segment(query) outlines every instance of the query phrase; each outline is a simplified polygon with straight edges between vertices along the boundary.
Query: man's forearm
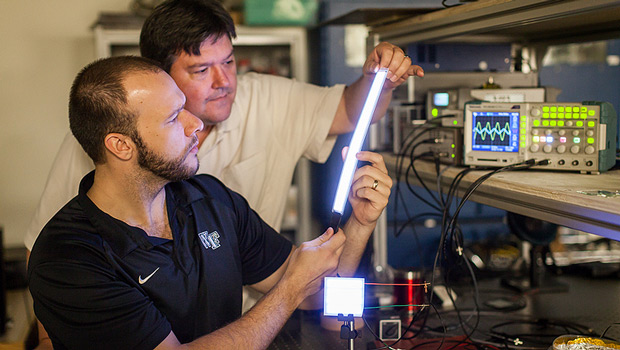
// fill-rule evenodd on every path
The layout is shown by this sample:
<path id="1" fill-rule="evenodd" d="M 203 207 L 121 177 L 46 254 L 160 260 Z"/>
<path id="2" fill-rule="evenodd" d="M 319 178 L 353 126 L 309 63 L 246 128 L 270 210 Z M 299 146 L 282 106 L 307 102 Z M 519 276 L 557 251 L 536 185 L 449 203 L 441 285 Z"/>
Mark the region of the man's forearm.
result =
<path id="1" fill-rule="evenodd" d="M 340 258 L 340 262 L 338 268 L 338 274 L 344 277 L 353 276 L 358 268 L 360 261 L 369 239 L 376 225 L 362 225 L 352 216 L 345 224 L 343 230 L 347 238 L 343 252 Z"/>
<path id="2" fill-rule="evenodd" d="M 264 349 L 268 347 L 300 302 L 291 296 L 298 294 L 293 291 L 290 291 L 286 284 L 278 284 L 268 293 L 264 297 L 260 299 L 256 305 L 240 318 L 234 322 L 226 326 L 183 346 L 188 349 Z"/>
<path id="3" fill-rule="evenodd" d="M 352 84 L 346 87 L 343 94 L 343 98 L 345 102 L 345 107 L 348 118 L 354 128 L 356 124 L 371 86 L 374 76 L 362 76 Z M 374 122 L 378 120 L 385 114 L 390 103 L 391 102 L 393 89 L 388 89 L 384 88 L 381 92 L 372 120 Z"/>

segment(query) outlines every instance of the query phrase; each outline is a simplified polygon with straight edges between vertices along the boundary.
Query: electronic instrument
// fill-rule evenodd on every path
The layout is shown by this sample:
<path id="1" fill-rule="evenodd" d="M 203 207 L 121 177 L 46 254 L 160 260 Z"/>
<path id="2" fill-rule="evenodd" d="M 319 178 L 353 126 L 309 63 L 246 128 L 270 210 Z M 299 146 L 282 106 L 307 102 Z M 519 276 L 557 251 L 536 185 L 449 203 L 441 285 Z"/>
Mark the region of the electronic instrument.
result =
<path id="1" fill-rule="evenodd" d="M 557 170 L 596 174 L 606 171 L 615 165 L 617 137 L 617 117 L 612 105 L 606 102 L 556 103 L 543 102 L 511 103 L 472 102 L 465 105 L 464 136 L 464 164 L 476 167 L 501 167 L 521 162 L 529 159 L 548 160 L 548 164 L 532 167 L 539 169 Z"/>

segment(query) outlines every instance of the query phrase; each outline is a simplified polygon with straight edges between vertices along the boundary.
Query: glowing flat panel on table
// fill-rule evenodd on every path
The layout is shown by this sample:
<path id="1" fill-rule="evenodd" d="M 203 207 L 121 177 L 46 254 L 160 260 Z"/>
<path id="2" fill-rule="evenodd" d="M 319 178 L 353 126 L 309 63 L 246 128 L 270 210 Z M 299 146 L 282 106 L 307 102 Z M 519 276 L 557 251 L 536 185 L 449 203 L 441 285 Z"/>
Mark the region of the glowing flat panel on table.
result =
<path id="1" fill-rule="evenodd" d="M 332 212 L 337 213 L 341 215 L 344 211 L 348 194 L 357 164 L 357 160 L 356 155 L 361 149 L 375 110 L 388 70 L 387 68 L 381 68 L 376 74 L 370 89 L 351 140 L 341 173 L 337 189 Z"/>
<path id="2" fill-rule="evenodd" d="M 355 317 L 361 317 L 365 306 L 364 297 L 365 278 L 359 278 L 331 277 L 325 277 L 324 282 L 324 315 L 329 316 L 337 316 L 342 313 L 345 316 L 351 314 Z"/>

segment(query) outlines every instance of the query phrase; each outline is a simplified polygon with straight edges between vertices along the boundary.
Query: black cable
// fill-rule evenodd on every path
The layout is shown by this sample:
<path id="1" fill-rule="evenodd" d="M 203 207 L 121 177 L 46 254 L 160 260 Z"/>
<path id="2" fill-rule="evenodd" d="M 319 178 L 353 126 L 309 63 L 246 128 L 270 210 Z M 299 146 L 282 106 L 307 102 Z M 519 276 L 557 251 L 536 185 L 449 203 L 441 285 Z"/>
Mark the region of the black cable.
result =
<path id="1" fill-rule="evenodd" d="M 405 155 L 409 153 L 410 148 L 415 148 L 414 142 L 428 132 L 437 127 L 436 126 L 425 124 L 421 127 L 425 128 L 412 138 L 413 132 L 420 131 L 417 128 L 413 130 L 403 142 L 400 153 L 397 157 L 396 174 L 397 183 L 395 191 L 395 198 L 397 198 L 400 193 L 400 183 Z M 415 191 L 411 187 L 406 176 L 405 181 L 412 194 L 420 199 L 424 202 L 428 202 L 424 199 L 419 197 Z M 422 314 L 426 315 L 424 319 L 426 320 L 428 313 L 421 310 L 412 319 L 407 329 L 409 329 L 418 315 Z M 399 235 L 401 231 L 397 231 L 397 225 L 394 225 L 394 232 L 395 236 Z M 397 207 L 395 204 L 394 213 L 394 217 L 397 218 Z M 409 219 L 408 222 L 415 220 L 408 215 Z M 417 233 L 414 232 L 415 236 L 414 236 L 417 240 Z M 414 163 L 412 159 L 410 163 Z M 394 203 L 397 204 L 398 200 Z M 403 228 L 407 225 L 403 225 Z"/>
<path id="2" fill-rule="evenodd" d="M 411 158 L 411 162 L 409 167 L 408 170 L 411 169 L 423 188 L 426 190 L 429 195 L 439 206 L 433 206 L 435 210 L 441 211 L 442 203 L 442 201 L 441 201 L 435 197 L 435 196 L 432 192 L 424 182 L 414 166 L 415 161 L 426 156 L 430 155 L 434 155 L 434 153 L 430 151 L 428 151 Z M 409 177 L 407 176 L 407 181 Z M 407 174 L 408 175 L 408 171 Z"/>
<path id="3" fill-rule="evenodd" d="M 472 282 L 474 289 L 474 303 L 476 315 L 476 322 L 472 329 L 471 333 L 467 334 L 467 338 L 470 339 L 473 334 L 477 329 L 479 325 L 480 321 L 480 316 L 479 295 L 479 291 L 476 277 L 474 272 L 469 261 L 468 260 L 465 255 L 461 255 L 462 258 L 472 278 Z M 467 321 L 464 322 L 467 323 Z"/>
<path id="4" fill-rule="evenodd" d="M 431 293 L 430 294 L 429 300 L 431 301 L 433 300 L 434 290 L 434 281 L 435 275 L 432 271 Z M 443 209 L 444 215 L 449 209 L 442 205 Z M 433 271 L 437 268 L 437 258 L 433 266 Z M 441 236 L 440 238 L 440 244 L 438 248 L 438 250 L 440 250 L 442 245 L 441 240 Z M 462 171 L 463 177 L 465 173 L 469 171 L 470 170 Z M 423 322 L 423 326 L 425 325 L 426 321 L 426 316 Z M 421 180 L 418 176 L 418 179 L 421 183 Z M 442 212 L 442 209 L 438 211 Z M 446 219 L 442 220 L 445 221 L 445 220 Z M 454 181 L 453 184 L 454 186 Z"/>
<path id="5" fill-rule="evenodd" d="M 458 242 L 459 236 L 462 241 L 462 235 L 458 229 L 456 224 L 460 212 L 463 206 L 476 189 L 487 179 L 494 174 L 503 171 L 515 169 L 519 169 L 519 167 L 524 165 L 531 168 L 535 163 L 532 159 L 528 161 L 511 165 L 494 170 L 489 173 L 482 176 L 472 183 L 463 196 L 453 215 L 449 214 L 452 197 L 458 187 L 457 185 L 462 179 L 466 173 L 465 171 L 458 174 L 453 181 L 444 208 L 444 214 L 442 224 L 442 232 L 440 238 L 440 243 L 436 254 L 433 271 L 435 270 L 444 255 L 442 252 L 452 245 L 447 243 L 456 241 L 457 246 L 462 249 L 463 244 Z M 479 314 L 477 314 L 475 325 L 469 333 L 465 323 L 461 317 L 457 306 L 449 292 L 448 295 L 457 312 L 457 316 L 467 339 L 471 339 L 471 337 L 476 330 L 479 324 Z M 474 300 L 477 312 L 479 312 L 479 307 L 477 285 L 475 274 L 465 256 L 460 253 L 472 279 L 474 286 L 475 295 Z M 435 274 L 433 274 L 431 285 L 431 299 L 434 292 L 434 286 Z M 449 282 L 447 278 L 447 274 L 444 274 L 444 283 L 449 291 Z M 447 250 L 445 253 L 447 258 Z"/>
<path id="6" fill-rule="evenodd" d="M 410 192 L 421 201 L 425 203 L 435 210 L 439 210 L 439 208 L 435 206 L 422 197 L 414 190 L 409 182 L 409 170 L 413 168 L 411 166 L 416 160 L 412 158 L 410 163 L 410 167 L 408 167 L 405 178 L 407 186 Z M 398 237 L 406 225 L 413 221 L 410 216 L 403 198 L 400 196 L 408 218 L 407 222 L 397 232 L 397 225 L 394 225 L 394 236 Z M 394 215 L 395 219 L 397 216 L 397 212 L 398 194 L 400 194 L 400 190 L 399 187 L 401 181 L 397 182 L 395 197 Z M 428 139 L 419 142 L 411 147 L 411 154 L 413 155 L 416 147 L 423 143 L 427 142 L 434 141 L 434 139 Z M 421 249 L 421 245 L 419 241 L 419 238 L 414 226 L 412 226 L 415 239 L 419 250 Z M 416 139 L 430 129 L 426 129 L 428 130 L 424 130 L 419 134 L 415 136 L 412 140 Z M 421 250 L 419 251 L 420 263 L 422 267 L 423 265 Z M 422 184 L 426 187 L 421 180 L 419 176 L 416 171 L 416 175 Z M 400 174 L 398 174 L 396 179 L 400 178 Z M 413 144 L 410 143 L 407 148 Z"/>
<path id="7" fill-rule="evenodd" d="M 409 133 L 401 142 L 399 151 L 396 155 L 397 157 L 396 162 L 397 180 L 400 180 L 401 173 L 398 172 L 402 169 L 402 163 L 406 155 L 409 154 L 408 150 L 418 138 L 423 137 L 421 136 L 430 131 L 439 127 L 442 119 L 447 117 L 443 116 L 432 119 L 434 120 L 428 120 L 424 123 L 412 129 Z M 423 129 L 420 133 L 414 136 L 413 137 L 414 133 L 420 131 L 418 130 Z"/>
<path id="8" fill-rule="evenodd" d="M 620 322 L 616 322 L 611 324 L 601 333 L 600 338 L 604 338 L 606 333 L 612 326 L 616 325 L 620 325 Z"/>
<path id="9" fill-rule="evenodd" d="M 513 344 L 520 345 L 516 343 L 526 340 L 531 343 L 549 346 L 550 341 L 545 341 L 541 342 L 539 338 L 555 338 L 562 334 L 591 334 L 593 333 L 590 329 L 579 324 L 541 318 L 541 319 L 509 321 L 499 323 L 493 326 L 489 330 L 489 334 L 497 338 Z M 502 332 L 498 330 L 500 328 L 513 325 L 521 326 L 526 325 L 532 325 L 541 330 L 552 328 L 561 329 L 561 334 L 543 333 L 512 333 Z"/>
<path id="10" fill-rule="evenodd" d="M 397 160 L 396 165 L 397 175 L 401 175 L 402 174 L 398 172 L 402 169 L 402 164 L 405 158 L 409 153 L 409 149 L 414 143 L 417 139 L 421 137 L 426 133 L 438 127 L 432 124 L 423 124 L 413 129 L 401 143 L 401 147 L 399 152 L 397 155 Z M 414 133 L 420 130 L 420 129 L 424 129 L 418 134 L 413 136 Z M 397 181 L 400 180 L 400 176 L 397 176 Z"/>
<path id="11" fill-rule="evenodd" d="M 524 324 L 537 326 L 538 329 L 541 325 L 552 326 L 563 330 L 564 333 L 583 334 L 596 336 L 590 328 L 577 323 L 546 319 L 532 318 L 526 315 L 515 314 L 493 311 L 480 311 L 479 313 L 487 319 L 495 317 L 503 319 L 493 327 L 500 328 L 512 324 L 519 326 Z M 487 337 L 487 339 L 478 339 L 472 336 L 470 339 L 474 344 L 489 345 L 496 347 L 502 347 L 506 349 L 531 350 L 546 350 L 550 342 L 546 342 L 544 346 L 533 346 L 526 344 L 514 345 L 517 338 L 523 335 L 527 337 L 533 335 L 528 333 L 518 334 L 510 334 L 503 332 L 494 332 L 477 330 L 477 332 Z M 441 335 L 445 333 L 436 331 L 427 327 L 429 334 L 437 334 Z M 440 313 L 445 316 L 455 313 L 454 309 Z M 461 314 L 474 314 L 474 311 L 463 311 L 462 309 Z M 505 321 L 507 317 L 513 318 L 511 320 Z M 490 341 L 488 338 L 492 338 L 497 341 Z M 529 338 L 522 338 L 529 342 Z M 545 336 L 551 336 L 548 332 Z M 502 341 L 502 343 L 495 342 Z"/>
<path id="12" fill-rule="evenodd" d="M 425 123 L 414 128 L 408 134 L 401 143 L 399 153 L 397 153 L 397 158 L 396 165 L 397 175 L 396 179 L 400 180 L 401 173 L 398 172 L 402 169 L 402 163 L 404 160 L 405 156 L 409 154 L 408 150 L 414 143 L 417 139 L 421 137 L 426 133 L 437 128 L 441 125 L 436 123 L 441 119 L 446 117 L 442 116 L 425 122 Z M 418 134 L 413 136 L 416 131 L 417 133 L 420 129 L 424 129 Z"/>
<path id="13" fill-rule="evenodd" d="M 443 175 L 444 172 L 448 171 L 451 167 L 451 165 L 447 165 L 442 169 L 439 168 L 439 164 L 440 162 L 439 158 L 435 158 L 436 164 L 437 181 L 436 183 L 437 189 L 438 194 L 439 192 L 439 197 L 442 203 L 442 207 L 445 211 L 447 200 L 448 199 L 444 197 L 443 189 L 441 185 L 441 179 Z"/>
<path id="14" fill-rule="evenodd" d="M 426 190 L 429 195 L 440 207 L 435 207 L 436 210 L 441 211 L 442 201 L 435 197 L 434 193 L 430 190 L 421 177 L 415 168 L 414 164 L 417 159 L 423 158 L 427 156 L 435 156 L 435 152 L 429 151 L 416 155 L 418 156 L 413 156 L 413 149 L 411 155 L 411 162 L 409 166 L 408 170 L 411 169 L 422 187 Z M 429 141 L 425 143 L 437 143 L 437 139 L 431 138 L 424 141 Z M 423 142 L 423 141 L 416 145 L 416 147 Z M 440 172 L 436 171 L 437 175 Z M 407 180 L 410 177 L 406 176 Z"/>
<path id="15" fill-rule="evenodd" d="M 444 282 L 445 286 L 448 291 L 448 296 L 453 306 L 456 313 L 459 324 L 464 333 L 466 339 L 471 340 L 471 336 L 476 330 L 479 324 L 480 317 L 479 314 L 478 293 L 477 288 L 477 284 L 475 276 L 470 268 L 470 272 L 472 275 L 472 279 L 474 286 L 474 296 L 475 309 L 476 313 L 470 316 L 470 318 L 476 315 L 476 323 L 469 334 L 466 326 L 469 319 L 464 321 L 461 316 L 461 313 L 454 299 L 449 291 L 448 273 L 444 273 Z"/>
<path id="16" fill-rule="evenodd" d="M 434 295 L 435 277 L 435 272 L 438 266 L 439 260 L 442 255 L 441 252 L 445 242 L 445 232 L 446 234 L 445 226 L 446 216 L 449 215 L 449 207 L 444 207 L 442 222 L 442 226 L 438 248 L 435 257 L 432 270 L 431 285 L 430 297 L 428 298 L 432 301 Z"/>
<path id="17" fill-rule="evenodd" d="M 405 158 L 408 153 L 409 147 L 420 137 L 432 129 L 431 124 L 423 124 L 418 128 L 414 128 L 401 143 L 400 153 L 397 154 L 396 161 L 396 175 L 395 173 L 396 182 L 394 198 L 394 217 L 397 217 L 400 189 L 402 170 Z M 411 216 L 409 215 L 406 204 L 402 198 L 401 198 L 407 217 Z M 417 136 L 411 137 L 420 128 L 425 128 Z"/>
<path id="18" fill-rule="evenodd" d="M 407 327 L 403 333 L 402 338 L 406 340 L 413 339 L 420 335 L 423 332 L 425 325 L 427 319 L 430 311 L 423 312 L 426 310 L 430 310 L 426 308 L 423 308 L 417 312 L 411 320 Z M 411 330 L 413 326 L 417 319 L 418 315 L 424 315 L 424 320 L 422 325 L 413 335 L 409 337 L 405 337 L 405 334 Z M 431 302 L 432 301 L 428 300 L 428 304 L 434 307 Z"/>
<path id="19" fill-rule="evenodd" d="M 454 178 L 449 188 L 449 190 L 447 194 L 447 202 L 448 200 L 447 206 L 451 206 L 451 200 L 454 198 L 459 185 L 462 180 L 467 174 L 473 170 L 474 169 L 468 168 L 466 168 L 457 174 Z"/>
<path id="20" fill-rule="evenodd" d="M 409 168 L 407 166 L 406 177 L 405 176 L 407 186 L 411 193 L 421 201 L 441 213 L 441 208 L 422 197 L 414 190 L 409 180 L 409 171 L 412 170 L 416 176 L 416 177 L 421 184 L 427 191 L 430 195 L 433 200 L 437 203 L 439 203 L 438 199 L 434 196 L 430 190 L 424 183 L 413 165 L 417 157 L 412 158 Z M 431 152 L 427 152 L 420 155 L 421 156 L 431 154 Z"/>
<path id="21" fill-rule="evenodd" d="M 441 123 L 441 119 L 446 118 L 445 116 L 435 118 L 432 120 L 428 120 L 423 124 L 413 128 L 405 138 L 401 142 L 399 151 L 396 155 L 396 165 L 395 163 L 396 172 L 395 177 L 397 181 L 394 192 L 394 217 L 397 217 L 399 198 L 401 200 L 407 216 L 410 217 L 406 203 L 401 197 L 400 186 L 404 160 L 409 153 L 409 149 L 414 145 L 415 141 L 428 132 L 439 127 L 439 123 Z M 414 136 L 415 132 L 419 132 L 418 134 Z M 394 227 L 394 234 L 396 231 L 396 227 Z M 413 194 L 419 198 L 416 193 Z"/>
<path id="22" fill-rule="evenodd" d="M 446 349 L 447 350 L 453 349 L 459 346 L 464 344 L 468 345 L 472 345 L 475 347 L 472 349 L 480 350 L 485 349 L 487 348 L 482 347 L 478 344 L 473 342 L 460 340 L 446 340 L 443 338 L 440 339 L 444 339 L 443 343 L 446 344 L 450 344 L 454 343 L 454 345 Z M 430 344 L 441 342 L 441 340 L 428 340 L 430 341 L 421 342 L 417 344 L 410 348 L 409 349 L 409 350 L 413 350 Z"/>
<path id="23" fill-rule="evenodd" d="M 362 319 L 364 322 L 366 327 L 376 340 L 380 341 L 384 346 L 379 348 L 373 349 L 375 350 L 388 349 L 392 349 L 392 347 L 384 342 L 372 329 L 368 323 L 365 317 L 362 314 Z"/>
<path id="24" fill-rule="evenodd" d="M 496 173 L 513 169 L 523 165 L 529 165 L 530 167 L 534 164 L 533 160 L 529 160 L 524 162 L 511 165 L 494 170 L 480 177 L 470 185 L 470 186 L 465 192 L 453 215 L 451 215 L 451 219 L 445 227 L 445 232 L 442 232 L 442 236 L 441 243 L 445 245 L 446 238 L 454 234 L 455 227 L 455 223 L 458 219 L 458 217 L 462 208 L 469 198 L 480 185 L 490 177 Z"/>
<path id="25" fill-rule="evenodd" d="M 412 222 L 422 217 L 429 216 L 435 216 L 439 217 L 441 215 L 437 213 L 425 212 L 427 213 L 424 213 L 418 214 L 413 217 L 409 218 L 403 225 L 401 225 L 397 232 L 397 236 L 399 236 L 407 225 L 414 223 Z"/>
<path id="26" fill-rule="evenodd" d="M 444 217 L 442 221 L 442 228 L 446 223 L 447 218 L 451 218 L 449 211 L 452 205 L 452 201 L 455 199 L 456 191 L 460 183 L 464 176 L 472 170 L 471 168 L 466 168 L 458 173 L 454 178 L 452 182 L 446 195 L 446 200 L 445 204 Z"/>
<path id="27" fill-rule="evenodd" d="M 532 159 L 522 162 L 518 163 L 499 168 L 492 171 L 482 176 L 472 183 L 463 196 L 461 202 L 457 208 L 453 216 L 448 228 L 453 229 L 454 227 L 454 223 L 458 218 L 458 216 L 464 204 L 479 186 L 485 181 L 493 175 L 500 172 L 519 169 L 529 168 L 539 164 L 539 162 L 536 162 Z"/>

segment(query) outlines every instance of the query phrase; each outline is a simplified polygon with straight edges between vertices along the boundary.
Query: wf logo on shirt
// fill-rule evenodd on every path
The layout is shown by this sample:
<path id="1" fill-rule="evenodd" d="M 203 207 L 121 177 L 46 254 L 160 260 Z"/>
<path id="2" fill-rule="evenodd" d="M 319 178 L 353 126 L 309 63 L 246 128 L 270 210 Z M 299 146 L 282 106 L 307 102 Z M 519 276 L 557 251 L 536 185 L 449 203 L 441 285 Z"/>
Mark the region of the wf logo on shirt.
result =
<path id="1" fill-rule="evenodd" d="M 210 233 L 207 232 L 209 231 L 204 231 L 198 234 L 200 239 L 202 243 L 207 249 L 210 248 L 214 250 L 220 247 L 221 245 L 219 240 L 220 236 L 218 232 L 214 231 Z"/>

